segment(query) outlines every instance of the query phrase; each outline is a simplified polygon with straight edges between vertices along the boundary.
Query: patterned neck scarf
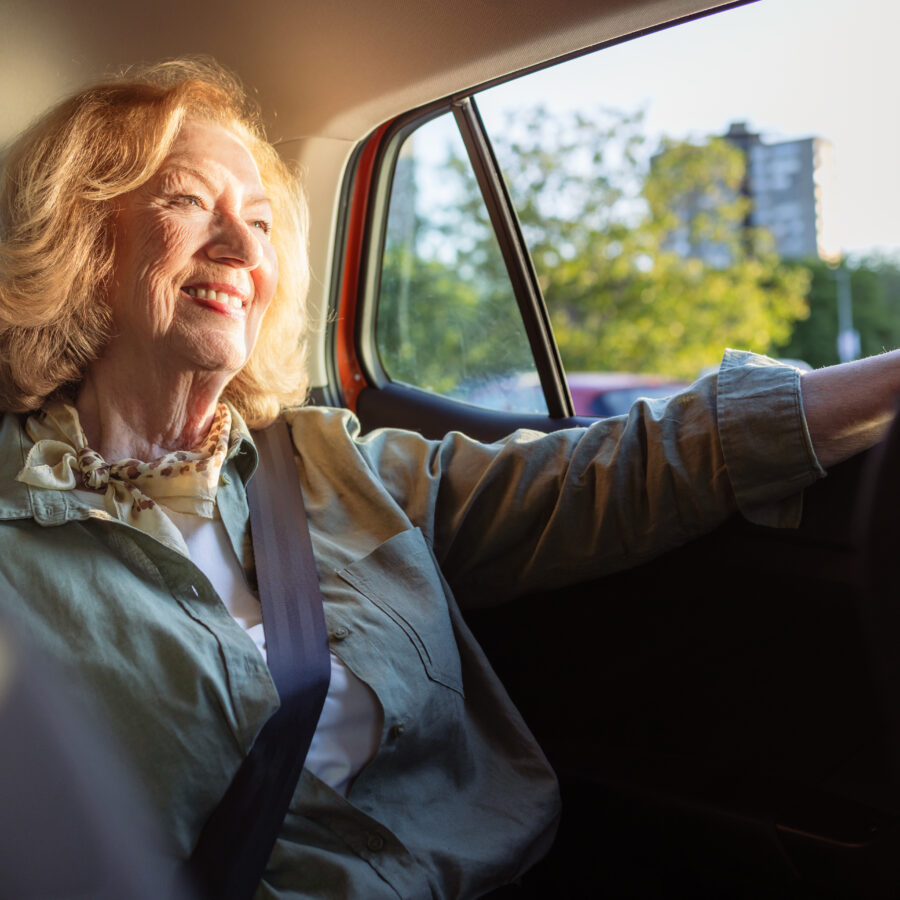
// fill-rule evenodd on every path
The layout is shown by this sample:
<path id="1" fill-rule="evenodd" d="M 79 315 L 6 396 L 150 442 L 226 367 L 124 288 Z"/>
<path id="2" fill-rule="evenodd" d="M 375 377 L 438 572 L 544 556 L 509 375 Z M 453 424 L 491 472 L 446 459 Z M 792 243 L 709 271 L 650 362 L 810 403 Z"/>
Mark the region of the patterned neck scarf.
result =
<path id="1" fill-rule="evenodd" d="M 104 507 L 110 515 L 147 533 L 184 555 L 189 555 L 181 533 L 158 504 L 163 504 L 176 511 L 213 519 L 216 493 L 222 466 L 241 439 L 237 428 L 233 434 L 230 409 L 223 403 L 218 404 L 209 433 L 200 445 L 190 450 L 172 452 L 149 462 L 127 458 L 110 464 L 89 447 L 76 410 L 72 405 L 56 400 L 26 421 L 26 431 L 35 443 L 27 455 L 25 466 L 17 475 L 18 480 L 34 487 L 58 490 L 72 490 L 80 487 L 104 492 Z"/>

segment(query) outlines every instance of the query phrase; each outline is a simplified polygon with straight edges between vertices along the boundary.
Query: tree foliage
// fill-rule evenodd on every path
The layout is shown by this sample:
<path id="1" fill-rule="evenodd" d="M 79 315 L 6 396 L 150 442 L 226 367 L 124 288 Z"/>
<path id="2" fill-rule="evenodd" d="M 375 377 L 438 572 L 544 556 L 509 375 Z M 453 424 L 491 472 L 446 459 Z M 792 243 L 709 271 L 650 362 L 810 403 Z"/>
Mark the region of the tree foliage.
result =
<path id="1" fill-rule="evenodd" d="M 639 117 L 601 110 L 595 116 L 553 114 L 541 107 L 513 116 L 492 136 L 550 312 L 555 334 L 568 370 L 659 372 L 692 379 L 704 368 L 717 363 L 726 345 L 766 352 L 788 341 L 794 322 L 806 315 L 807 270 L 781 264 L 765 234 L 744 229 L 748 206 L 740 191 L 745 172 L 743 154 L 723 139 L 692 143 L 666 141 L 650 162 Z M 417 178 L 408 179 L 417 212 L 405 215 L 405 237 L 389 234 L 382 279 L 379 345 L 393 377 L 447 392 L 468 379 L 529 369 L 531 358 L 500 253 L 468 162 L 460 150 L 450 150 L 441 179 L 453 200 L 423 210 Z"/>
<path id="2" fill-rule="evenodd" d="M 853 326 L 860 334 L 860 349 L 863 356 L 876 354 L 900 346 L 900 262 L 879 257 L 860 260 L 848 266 L 849 285 L 852 302 Z M 814 367 L 830 365 L 839 362 L 837 347 L 838 321 L 838 272 L 824 261 L 806 261 L 802 266 L 812 275 L 808 294 L 809 316 L 797 323 L 791 335 L 778 349 L 779 355 L 802 359 Z"/>
<path id="3" fill-rule="evenodd" d="M 501 255 L 480 199 L 475 178 L 458 155 L 450 154 L 441 175 L 452 182 L 453 201 L 434 206 L 427 191 L 423 193 L 410 170 L 396 174 L 383 259 L 376 340 L 386 369 L 393 379 L 445 394 L 454 394 L 461 387 L 532 369 L 533 359 Z"/>
<path id="4" fill-rule="evenodd" d="M 718 362 L 726 345 L 768 352 L 788 338 L 794 322 L 806 314 L 807 273 L 781 264 L 768 235 L 744 227 L 749 204 L 739 191 L 746 171 L 743 153 L 722 138 L 700 143 L 665 141 L 648 166 L 638 118 L 608 112 L 593 120 L 576 114 L 561 123 L 538 108 L 529 117 L 524 140 L 499 142 L 498 153 L 528 239 L 567 369 L 661 372 L 692 379 L 702 369 Z"/>
<path id="5" fill-rule="evenodd" d="M 402 246 L 388 245 L 384 258 L 378 326 L 378 343 L 385 367 L 393 379 L 451 396 L 463 386 L 491 380 L 499 376 L 530 370 L 533 366 L 532 355 L 520 321 L 514 313 L 515 303 L 506 284 L 481 277 L 480 267 L 459 263 L 451 264 L 421 257 Z"/>

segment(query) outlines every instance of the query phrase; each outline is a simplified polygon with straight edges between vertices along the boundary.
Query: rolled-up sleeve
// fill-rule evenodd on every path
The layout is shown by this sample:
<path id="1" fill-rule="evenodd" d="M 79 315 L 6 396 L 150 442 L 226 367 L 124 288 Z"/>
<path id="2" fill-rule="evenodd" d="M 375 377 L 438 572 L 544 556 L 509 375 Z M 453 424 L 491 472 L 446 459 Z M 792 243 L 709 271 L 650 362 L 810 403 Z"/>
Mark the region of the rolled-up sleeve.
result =
<path id="1" fill-rule="evenodd" d="M 717 387 L 718 427 L 723 454 L 739 511 L 749 520 L 757 524 L 778 527 L 796 527 L 800 522 L 802 507 L 802 489 L 825 474 L 816 457 L 803 413 L 799 370 L 768 358 L 741 351 L 727 350 L 720 368 Z"/>

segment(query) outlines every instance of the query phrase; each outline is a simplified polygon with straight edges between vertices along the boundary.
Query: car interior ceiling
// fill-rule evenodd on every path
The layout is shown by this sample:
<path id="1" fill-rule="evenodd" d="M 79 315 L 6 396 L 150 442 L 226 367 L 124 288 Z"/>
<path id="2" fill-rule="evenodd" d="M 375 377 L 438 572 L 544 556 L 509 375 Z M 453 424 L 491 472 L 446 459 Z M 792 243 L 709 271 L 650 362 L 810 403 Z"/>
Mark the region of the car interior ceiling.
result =
<path id="1" fill-rule="evenodd" d="M 900 643 L 900 614 L 886 602 L 895 597 L 899 430 L 895 427 L 886 449 L 856 457 L 805 492 L 803 525 L 795 531 L 763 528 L 735 518 L 709 535 L 633 570 L 517 600 L 515 606 L 471 611 L 467 619 L 561 778 L 564 808 L 559 841 L 533 877 L 549 897 L 891 897 L 900 891 L 896 862 L 900 840 L 900 674 L 895 649 Z M 706 0 L 575 0 L 549 8 L 540 0 L 425 5 L 412 16 L 409 5 L 386 2 L 337 4 L 260 2 L 254 6 L 256 42 L 234 24 L 239 5 L 167 1 L 143 8 L 102 0 L 74 4 L 37 0 L 31 6 L 0 10 L 8 53 L 0 49 L 5 111 L 0 144 L 23 127 L 33 113 L 98 72 L 198 49 L 192 35 L 204 34 L 203 47 L 258 88 L 273 131 L 309 165 L 319 140 L 333 145 L 333 180 L 311 188 L 313 207 L 326 213 L 312 234 L 320 293 L 325 292 L 339 175 L 353 147 L 383 120 L 447 94 L 720 4 Z M 486 440 L 523 425 L 547 429 L 578 423 L 467 408 L 432 395 L 368 388 L 359 397 L 358 411 L 366 429 L 391 424 L 438 435 L 456 426 Z"/>

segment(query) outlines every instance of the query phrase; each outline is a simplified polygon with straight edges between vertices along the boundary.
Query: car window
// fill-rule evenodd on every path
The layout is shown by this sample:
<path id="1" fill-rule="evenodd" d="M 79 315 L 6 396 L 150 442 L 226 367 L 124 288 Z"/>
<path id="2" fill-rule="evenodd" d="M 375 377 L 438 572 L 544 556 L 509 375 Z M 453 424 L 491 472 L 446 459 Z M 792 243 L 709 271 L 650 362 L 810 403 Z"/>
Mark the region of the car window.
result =
<path id="1" fill-rule="evenodd" d="M 654 397 L 677 391 L 715 366 L 728 345 L 817 367 L 900 345 L 900 233 L 883 211 L 900 198 L 887 158 L 876 190 L 866 181 L 868 148 L 896 146 L 893 117 L 873 116 L 871 92 L 885 92 L 891 79 L 878 79 L 878 56 L 861 65 L 850 56 L 866 45 L 865 17 L 839 17 L 838 3 L 785 0 L 778 4 L 752 4 L 609 47 L 478 93 L 473 97 L 518 219 L 561 356 L 575 414 L 610 415 L 625 412 L 636 397 Z M 378 322 L 380 354 L 389 377 L 491 408 L 533 411 L 542 389 L 487 216 L 462 143 L 449 115 L 413 132 L 397 165 L 385 253 Z M 769 76 L 760 59 L 792 60 Z"/>
<path id="2" fill-rule="evenodd" d="M 656 377 L 688 382 L 717 364 L 724 346 L 742 347 L 816 367 L 895 347 L 900 339 L 900 227 L 882 211 L 900 201 L 900 185 L 882 148 L 895 146 L 897 126 L 892 117 L 873 115 L 895 90 L 884 60 L 872 46 L 871 20 L 829 1 L 785 0 L 778 4 L 752 4 L 629 41 L 480 93 L 477 100 L 522 223 L 567 371 L 592 372 L 601 391 L 609 373 L 628 373 L 651 390 Z"/>
<path id="3" fill-rule="evenodd" d="M 447 112 L 416 129 L 402 142 L 396 162 L 388 210 L 376 320 L 376 342 L 381 363 L 390 379 L 491 409 L 548 413 L 527 337 L 496 237 L 452 113 Z"/>

